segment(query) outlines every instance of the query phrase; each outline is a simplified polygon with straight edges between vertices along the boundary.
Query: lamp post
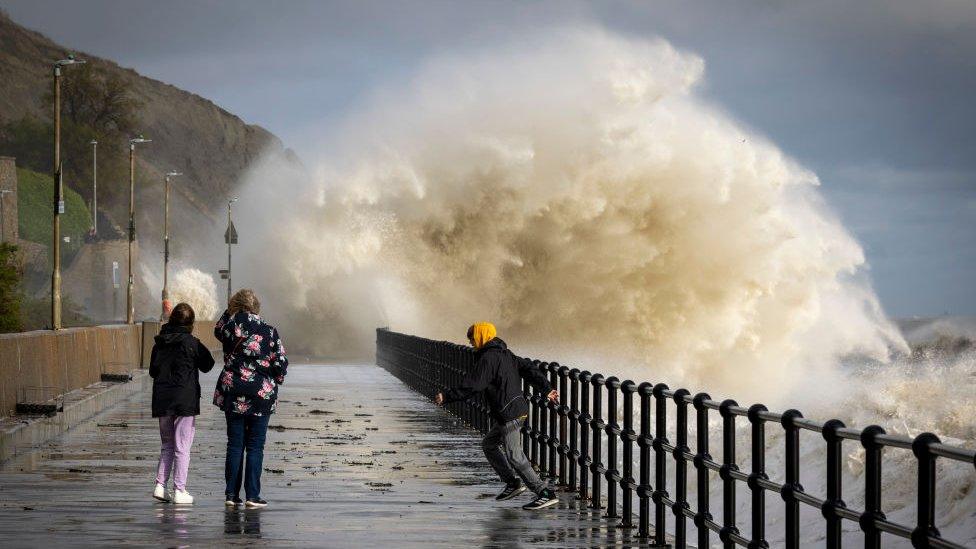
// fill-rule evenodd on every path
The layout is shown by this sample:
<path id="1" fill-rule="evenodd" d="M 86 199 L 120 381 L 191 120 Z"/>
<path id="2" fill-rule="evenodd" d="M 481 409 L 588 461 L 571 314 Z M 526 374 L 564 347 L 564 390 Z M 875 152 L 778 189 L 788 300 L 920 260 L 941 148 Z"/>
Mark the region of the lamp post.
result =
<path id="1" fill-rule="evenodd" d="M 168 229 L 169 213 L 169 204 L 170 184 L 171 178 L 177 177 L 183 175 L 182 173 L 173 171 L 166 174 L 165 179 L 164 202 L 164 261 L 163 284 L 161 299 L 162 299 L 162 308 L 160 322 L 165 321 L 168 313 L 169 298 L 168 287 L 168 269 L 170 252 L 169 249 L 169 233 Z"/>
<path id="2" fill-rule="evenodd" d="M 133 264 L 133 248 L 135 237 L 135 205 L 134 201 L 135 167 L 135 148 L 136 144 L 148 143 L 152 141 L 141 136 L 129 140 L 130 186 L 129 216 L 128 259 L 127 309 L 126 320 L 128 324 L 134 324 L 134 312 L 133 291 L 134 287 Z"/>
<path id="3" fill-rule="evenodd" d="M 0 190 L 0 242 L 5 242 L 5 211 L 4 196 L 13 192 L 12 190 L 8 190 Z"/>
<path id="4" fill-rule="evenodd" d="M 232 222 L 231 214 L 232 208 L 232 204 L 238 200 L 237 196 L 227 202 L 227 231 L 225 235 L 225 240 L 228 247 L 227 282 L 227 302 L 229 303 L 231 297 L 232 285 L 232 254 L 231 256 L 232 244 L 237 244 L 237 234 Z"/>
<path id="5" fill-rule="evenodd" d="M 97 238 L 97 147 L 98 141 L 93 139 L 90 143 L 93 147 L 93 190 L 92 213 L 92 236 Z"/>
<path id="6" fill-rule="evenodd" d="M 64 210 L 62 172 L 60 153 L 60 112 L 61 98 L 60 89 L 61 67 L 76 64 L 82 64 L 86 61 L 74 59 L 73 55 L 68 55 L 66 59 L 56 61 L 53 66 L 54 124 L 54 147 L 53 170 L 54 179 L 53 184 L 54 189 L 53 218 L 53 243 L 52 250 L 53 256 L 52 269 L 51 310 L 51 326 L 54 331 L 62 328 L 61 284 L 60 233 L 60 216 Z"/>

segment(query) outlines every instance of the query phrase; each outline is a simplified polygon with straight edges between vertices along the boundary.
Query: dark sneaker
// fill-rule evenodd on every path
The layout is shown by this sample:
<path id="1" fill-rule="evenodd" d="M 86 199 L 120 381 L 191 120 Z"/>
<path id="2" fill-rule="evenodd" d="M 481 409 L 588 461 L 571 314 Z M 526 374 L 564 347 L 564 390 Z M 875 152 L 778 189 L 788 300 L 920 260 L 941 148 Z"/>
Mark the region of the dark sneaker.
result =
<path id="1" fill-rule="evenodd" d="M 245 505 L 246 508 L 262 508 L 267 506 L 268 502 L 260 498 L 250 498 L 246 500 Z"/>
<path id="2" fill-rule="evenodd" d="M 507 485 L 501 493 L 494 498 L 498 501 L 503 501 L 508 500 L 520 494 L 526 490 L 525 484 L 519 482 L 515 484 Z"/>
<path id="3" fill-rule="evenodd" d="M 233 496 L 225 496 L 225 506 L 230 507 L 235 507 L 239 506 L 243 504 L 243 500 L 239 497 Z"/>
<path id="4" fill-rule="evenodd" d="M 538 510 L 555 505 L 559 502 L 559 500 L 555 493 L 550 489 L 546 489 L 533 501 L 521 507 L 526 510 Z"/>

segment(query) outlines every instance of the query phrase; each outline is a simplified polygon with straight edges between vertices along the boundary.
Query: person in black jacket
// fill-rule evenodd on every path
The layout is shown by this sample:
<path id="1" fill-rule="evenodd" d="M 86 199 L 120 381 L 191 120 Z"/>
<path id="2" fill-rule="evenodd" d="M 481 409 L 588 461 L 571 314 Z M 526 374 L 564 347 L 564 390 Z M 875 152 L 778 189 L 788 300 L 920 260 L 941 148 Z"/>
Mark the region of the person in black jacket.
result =
<path id="1" fill-rule="evenodd" d="M 149 374 L 153 380 L 152 416 L 158 418 L 161 441 L 161 449 L 153 497 L 158 500 L 182 504 L 193 504 L 193 498 L 186 490 L 190 451 L 195 431 L 195 416 L 199 415 L 201 391 L 199 383 L 199 372 L 210 372 L 215 362 L 210 352 L 192 333 L 195 314 L 191 306 L 181 302 L 171 312 L 168 322 L 164 324 L 155 339 L 151 354 Z M 172 472 L 174 491 L 171 495 L 165 490 Z"/>
<path id="2" fill-rule="evenodd" d="M 546 376 L 528 361 L 514 355 L 503 340 L 497 337 L 495 328 L 491 323 L 483 322 L 472 325 L 468 331 L 468 339 L 477 352 L 477 363 L 458 387 L 448 389 L 436 395 L 435 402 L 440 405 L 469 398 L 484 390 L 494 424 L 483 440 L 483 449 L 490 464 L 506 485 L 495 500 L 501 501 L 513 498 L 526 490 L 526 485 L 537 495 L 536 499 L 522 508 L 528 510 L 542 509 L 558 503 L 558 497 L 536 473 L 523 452 L 520 435 L 523 420 L 527 417 L 529 409 L 522 387 L 523 378 L 552 401 L 559 400 L 558 392 L 552 388 Z"/>

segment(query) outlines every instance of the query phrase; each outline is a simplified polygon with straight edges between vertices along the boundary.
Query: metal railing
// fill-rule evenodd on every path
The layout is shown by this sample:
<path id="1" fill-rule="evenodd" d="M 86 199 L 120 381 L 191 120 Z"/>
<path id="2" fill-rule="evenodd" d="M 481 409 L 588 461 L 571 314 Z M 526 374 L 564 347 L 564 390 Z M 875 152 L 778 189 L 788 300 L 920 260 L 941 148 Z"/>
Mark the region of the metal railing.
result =
<path id="1" fill-rule="evenodd" d="M 537 469 L 559 486 L 575 492 L 594 509 L 603 509 L 605 491 L 606 518 L 619 519 L 621 527 L 632 527 L 636 518 L 636 536 L 657 545 L 709 547 L 714 533 L 725 547 L 767 548 L 765 511 L 767 493 L 779 494 L 785 507 L 784 544 L 791 549 L 800 547 L 800 503 L 820 510 L 825 522 L 825 546 L 841 548 L 843 520 L 859 524 L 866 548 L 881 548 L 883 533 L 910 540 L 914 547 L 959 548 L 964 546 L 942 538 L 936 524 L 936 462 L 939 457 L 976 466 L 976 451 L 944 444 L 931 432 L 911 438 L 889 434 L 878 425 L 856 430 L 835 419 L 822 423 L 805 418 L 797 409 L 775 414 L 759 403 L 745 408 L 733 400 L 715 401 L 706 393 L 691 394 L 687 389 L 670 389 L 667 384 L 636 383 L 551 363 L 532 361 L 560 392 L 558 404 L 524 385 L 531 411 L 522 431 L 525 453 Z M 417 391 L 430 398 L 446 387 L 456 386 L 475 365 L 475 352 L 469 347 L 379 329 L 377 333 L 377 363 Z M 886 448 L 913 452 L 917 463 L 917 521 L 911 526 L 888 520 L 882 509 L 882 455 Z M 826 498 L 805 491 L 800 482 L 800 431 L 812 431 L 822 435 L 826 454 Z M 849 508 L 842 496 L 843 441 L 859 443 L 864 449 L 864 510 Z M 767 423 L 781 426 L 784 435 L 785 477 L 783 484 L 770 480 L 765 467 Z M 483 434 L 492 426 L 485 400 L 481 397 L 445 406 L 449 411 Z M 742 417 L 751 424 L 751 462 L 745 471 L 736 461 L 736 421 Z M 737 527 L 736 490 L 742 483 L 751 493 L 750 529 L 747 535 Z M 722 462 L 714 460 L 709 449 L 709 414 L 716 412 L 721 416 Z M 709 499 L 712 472 L 721 479 L 722 517 L 711 515 Z M 688 500 L 688 463 L 695 471 L 697 482 L 696 508 L 692 509 Z M 668 439 L 668 415 L 674 412 L 675 441 Z M 689 446 L 689 420 L 695 423 L 695 452 Z M 668 510 L 673 514 L 673 540 L 666 531 Z M 618 403 L 622 397 L 623 425 L 617 419 Z M 633 497 L 637 497 L 637 517 L 633 512 Z M 688 521 L 696 531 L 691 540 Z M 636 444 L 638 455 L 635 472 L 634 449 Z M 639 424 L 635 430 L 635 403 Z M 616 454 L 622 444 L 622 460 Z"/>

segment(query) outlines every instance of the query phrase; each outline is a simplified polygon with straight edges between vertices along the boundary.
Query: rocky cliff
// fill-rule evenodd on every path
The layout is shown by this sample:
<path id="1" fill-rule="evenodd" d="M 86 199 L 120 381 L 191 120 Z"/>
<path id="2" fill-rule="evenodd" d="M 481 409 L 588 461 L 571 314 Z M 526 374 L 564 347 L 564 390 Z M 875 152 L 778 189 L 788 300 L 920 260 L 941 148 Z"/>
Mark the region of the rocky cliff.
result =
<path id="1" fill-rule="evenodd" d="M 194 184 L 185 186 L 190 199 L 209 212 L 231 192 L 238 177 L 256 157 L 264 152 L 283 152 L 280 140 L 268 131 L 256 125 L 250 125 L 206 99 L 162 82 L 142 76 L 134 70 L 122 67 L 111 61 L 77 51 L 77 56 L 108 73 L 123 78 L 129 85 L 130 93 L 141 105 L 138 115 L 142 133 L 155 141 L 140 154 L 140 160 L 160 174 L 176 168 L 186 174 L 185 180 Z M 12 120 L 29 113 L 43 119 L 50 119 L 51 113 L 43 106 L 43 96 L 51 87 L 52 62 L 62 58 L 73 49 L 55 43 L 41 34 L 18 25 L 0 11 L 0 119 Z M 100 154 L 113 153 L 99 150 Z"/>

